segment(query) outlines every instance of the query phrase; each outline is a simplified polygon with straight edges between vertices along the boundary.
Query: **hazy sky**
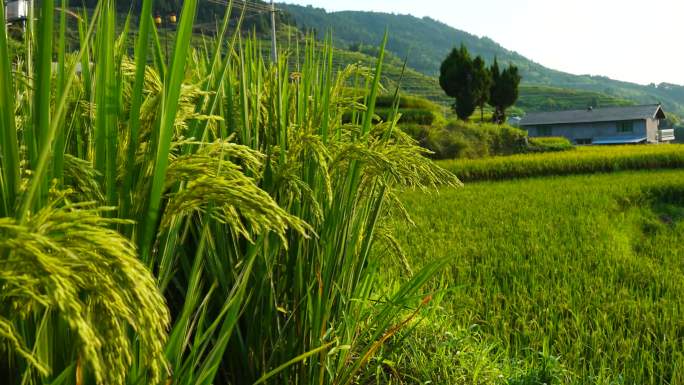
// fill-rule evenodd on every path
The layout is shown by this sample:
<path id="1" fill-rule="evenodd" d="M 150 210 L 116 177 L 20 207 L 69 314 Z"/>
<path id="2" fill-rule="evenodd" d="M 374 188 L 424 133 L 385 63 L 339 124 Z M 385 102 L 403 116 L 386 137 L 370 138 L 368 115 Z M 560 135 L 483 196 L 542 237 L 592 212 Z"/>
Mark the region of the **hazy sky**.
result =
<path id="1" fill-rule="evenodd" d="M 684 0 L 282 0 L 286 2 L 313 6 L 330 10 L 368 10 L 427 16 L 479 36 L 488 36 L 502 45 L 548 67 L 576 74 L 606 75 L 612 78 L 641 84 L 667 82 L 684 85 Z"/>

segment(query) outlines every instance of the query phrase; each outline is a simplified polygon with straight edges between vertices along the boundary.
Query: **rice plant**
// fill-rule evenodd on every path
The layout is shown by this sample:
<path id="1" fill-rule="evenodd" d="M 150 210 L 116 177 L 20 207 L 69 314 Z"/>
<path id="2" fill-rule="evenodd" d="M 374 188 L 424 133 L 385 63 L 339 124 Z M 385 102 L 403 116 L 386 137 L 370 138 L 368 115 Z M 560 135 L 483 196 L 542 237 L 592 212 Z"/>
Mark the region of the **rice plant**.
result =
<path id="1" fill-rule="evenodd" d="M 130 15 L 122 26 L 117 24 L 113 0 L 102 0 L 92 12 L 72 13 L 50 0 L 42 1 L 24 35 L 23 53 L 10 52 L 5 28 L 0 35 L 0 192 L 0 376 L 9 384 L 248 384 L 255 383 L 350 384 L 367 379 L 374 354 L 415 315 L 405 309 L 425 306 L 420 289 L 444 263 L 434 261 L 391 290 L 377 283 L 379 265 L 369 252 L 377 242 L 393 242 L 386 220 L 403 212 L 396 188 L 428 188 L 459 183 L 456 177 L 427 161 L 423 150 L 397 128 L 398 110 L 379 123 L 373 109 L 380 90 L 384 48 L 373 66 L 333 67 L 331 43 L 321 46 L 307 38 L 302 49 L 285 50 L 276 64 L 266 61 L 257 39 L 229 30 L 232 8 L 229 4 L 216 36 L 206 38 L 201 48 L 191 44 L 197 0 L 184 1 L 171 55 L 164 57 L 152 19 L 152 0 L 144 0 L 137 26 Z M 79 50 L 67 53 L 64 40 L 67 27 L 79 30 Z M 135 46 L 133 58 L 126 49 Z"/>
<path id="2" fill-rule="evenodd" d="M 464 181 L 512 179 L 526 177 L 558 175 L 586 174 L 630 170 L 681 168 L 684 164 L 684 146 L 680 144 L 669 144 L 665 145 L 631 145 L 609 146 L 581 146 L 569 151 L 550 153 L 536 153 L 507 156 L 499 156 L 482 159 L 461 159 L 442 161 L 438 164 L 454 173 Z"/>
<path id="3" fill-rule="evenodd" d="M 477 373 L 485 375 L 494 362 L 508 384 L 679 384 L 683 382 L 684 348 L 682 240 L 684 232 L 684 172 L 680 170 L 648 170 L 603 174 L 544 177 L 506 181 L 471 183 L 459 190 L 444 188 L 437 197 L 426 198 L 423 194 L 408 192 L 402 196 L 416 226 L 408 226 L 402 221 L 394 222 L 396 239 L 407 252 L 414 267 L 435 259 L 450 258 L 452 262 L 442 278 L 451 285 L 442 302 L 443 309 L 425 323 L 437 332 L 422 332 L 409 337 L 400 352 L 412 353 L 386 355 L 388 360 L 397 362 L 396 369 L 399 373 L 418 373 L 422 381 L 442 379 L 443 383 L 470 384 L 461 377 L 468 367 L 452 368 L 422 363 L 421 357 L 425 351 L 436 354 L 450 348 L 461 351 L 460 361 L 474 355 L 482 365 Z M 484 342 L 455 344 L 439 327 L 456 335 L 466 326 Z M 482 345 L 490 347 L 490 354 L 482 356 Z M 428 356 L 431 362 L 440 362 L 445 358 Z M 552 376 L 554 366 L 564 367 Z M 432 242 L 423 242 L 428 231 Z M 405 377 L 405 383 L 416 383 Z"/>

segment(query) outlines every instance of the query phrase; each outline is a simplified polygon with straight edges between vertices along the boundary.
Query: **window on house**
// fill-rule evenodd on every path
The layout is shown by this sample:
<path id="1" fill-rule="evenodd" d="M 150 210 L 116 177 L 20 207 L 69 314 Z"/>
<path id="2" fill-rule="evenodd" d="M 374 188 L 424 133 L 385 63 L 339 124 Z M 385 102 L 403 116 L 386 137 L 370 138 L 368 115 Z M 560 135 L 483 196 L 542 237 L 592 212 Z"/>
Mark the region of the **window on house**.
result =
<path id="1" fill-rule="evenodd" d="M 634 125 L 632 121 L 626 121 L 624 122 L 618 122 L 617 125 L 617 132 L 620 133 L 630 133 L 634 131 Z"/>
<path id="2" fill-rule="evenodd" d="M 550 126 L 538 126 L 537 129 L 538 136 L 552 136 L 552 127 Z"/>
<path id="3" fill-rule="evenodd" d="M 590 138 L 578 138 L 580 139 L 576 139 L 575 141 L 577 145 L 588 145 L 592 144 L 592 139 Z"/>

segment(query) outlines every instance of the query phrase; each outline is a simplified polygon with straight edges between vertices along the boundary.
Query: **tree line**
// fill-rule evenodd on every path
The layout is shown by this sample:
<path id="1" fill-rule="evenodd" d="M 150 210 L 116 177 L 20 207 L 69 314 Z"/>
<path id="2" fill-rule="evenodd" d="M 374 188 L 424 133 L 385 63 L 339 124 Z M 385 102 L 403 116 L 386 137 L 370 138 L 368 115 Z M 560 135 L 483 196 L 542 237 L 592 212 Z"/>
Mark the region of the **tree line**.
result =
<path id="1" fill-rule="evenodd" d="M 511 64 L 507 68 L 501 69 L 496 58 L 489 68 L 482 57 L 478 56 L 473 59 L 465 46 L 461 44 L 460 48 L 454 48 L 442 63 L 440 69 L 439 83 L 447 95 L 455 99 L 454 109 L 459 119 L 467 120 L 479 106 L 482 120 L 484 116 L 484 106 L 488 104 L 495 108 L 491 121 L 501 124 L 505 122 L 506 116 L 505 111 L 517 101 L 519 93 L 518 89 L 521 78 L 517 67 Z"/>

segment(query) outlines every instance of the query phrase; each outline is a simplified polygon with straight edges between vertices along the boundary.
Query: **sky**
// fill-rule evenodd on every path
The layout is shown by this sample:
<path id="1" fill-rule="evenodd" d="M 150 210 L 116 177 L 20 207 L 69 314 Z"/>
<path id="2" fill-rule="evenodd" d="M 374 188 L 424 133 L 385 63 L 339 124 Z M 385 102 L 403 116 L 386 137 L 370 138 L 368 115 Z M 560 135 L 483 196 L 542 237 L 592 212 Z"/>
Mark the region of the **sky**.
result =
<path id="1" fill-rule="evenodd" d="M 684 85 L 684 0 L 282 0 L 288 3 L 310 5 L 330 11 L 347 10 L 362 10 L 414 15 L 418 17 L 428 16 L 454 27 L 479 36 L 488 36 L 503 46 L 547 67 L 575 74 L 603 75 L 615 79 L 643 84 L 665 82 Z"/>

